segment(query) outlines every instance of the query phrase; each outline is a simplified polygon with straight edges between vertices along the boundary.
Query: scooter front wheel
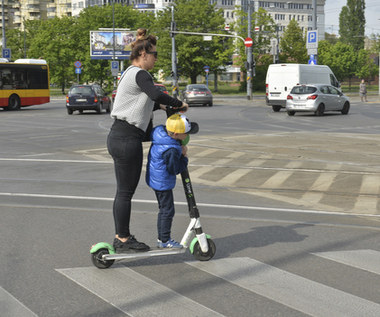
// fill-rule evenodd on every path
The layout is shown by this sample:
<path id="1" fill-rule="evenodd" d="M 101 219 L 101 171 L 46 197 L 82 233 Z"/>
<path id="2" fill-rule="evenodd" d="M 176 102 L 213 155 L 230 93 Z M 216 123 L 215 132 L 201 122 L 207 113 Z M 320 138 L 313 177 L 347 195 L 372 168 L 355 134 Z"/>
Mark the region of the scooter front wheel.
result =
<path id="1" fill-rule="evenodd" d="M 106 254 L 109 254 L 109 250 L 105 248 L 103 248 L 91 254 L 91 258 L 92 262 L 96 267 L 100 269 L 104 269 L 108 268 L 113 264 L 115 260 L 105 260 L 101 257 Z"/>
<path id="2" fill-rule="evenodd" d="M 216 251 L 216 247 L 214 241 L 209 238 L 207 238 L 208 246 L 209 248 L 207 252 L 205 253 L 202 251 L 198 240 L 195 244 L 193 250 L 193 255 L 197 260 L 202 261 L 207 261 L 211 259 L 215 255 Z"/>

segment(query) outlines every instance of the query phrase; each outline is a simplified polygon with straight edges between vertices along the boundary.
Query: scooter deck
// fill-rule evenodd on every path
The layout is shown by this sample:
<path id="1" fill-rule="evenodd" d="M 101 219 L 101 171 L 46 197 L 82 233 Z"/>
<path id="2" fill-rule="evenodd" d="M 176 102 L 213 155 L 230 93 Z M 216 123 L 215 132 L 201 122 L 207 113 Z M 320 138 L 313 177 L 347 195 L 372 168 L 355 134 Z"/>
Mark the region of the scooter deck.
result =
<path id="1" fill-rule="evenodd" d="M 108 254 L 104 254 L 102 257 L 103 260 L 119 260 L 131 258 L 140 258 L 157 256 L 166 255 L 178 254 L 185 253 L 187 249 L 188 248 L 183 248 L 179 249 L 175 248 L 171 249 L 157 249 L 159 248 L 144 252 L 139 252 Z"/>

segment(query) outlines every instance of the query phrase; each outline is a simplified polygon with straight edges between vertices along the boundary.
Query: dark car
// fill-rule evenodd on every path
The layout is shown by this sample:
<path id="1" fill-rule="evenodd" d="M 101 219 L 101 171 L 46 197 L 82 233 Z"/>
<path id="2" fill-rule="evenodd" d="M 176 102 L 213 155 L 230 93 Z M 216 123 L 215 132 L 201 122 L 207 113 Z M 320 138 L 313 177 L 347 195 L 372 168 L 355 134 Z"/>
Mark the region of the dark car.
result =
<path id="1" fill-rule="evenodd" d="M 185 90 L 183 91 L 182 96 L 182 100 L 188 104 L 190 105 L 193 104 L 197 104 L 204 105 L 213 106 L 213 97 L 211 92 L 207 86 L 203 84 L 190 84 L 192 85 L 187 85 Z"/>
<path id="2" fill-rule="evenodd" d="M 306 85 L 298 85 L 293 87 L 290 93 L 287 97 L 286 105 L 287 115 L 292 116 L 297 112 L 314 112 L 318 116 L 323 116 L 324 113 L 328 111 L 338 111 L 345 115 L 350 111 L 350 102 L 349 98 L 336 88 L 330 85 L 322 84 L 310 84 Z"/>
<path id="3" fill-rule="evenodd" d="M 71 87 L 66 98 L 66 106 L 68 114 L 71 115 L 73 111 L 77 110 L 81 113 L 85 110 L 94 110 L 98 113 L 101 113 L 104 108 L 108 114 L 111 110 L 111 100 L 104 91 L 99 85 L 94 84 L 92 85 L 75 85 Z"/>

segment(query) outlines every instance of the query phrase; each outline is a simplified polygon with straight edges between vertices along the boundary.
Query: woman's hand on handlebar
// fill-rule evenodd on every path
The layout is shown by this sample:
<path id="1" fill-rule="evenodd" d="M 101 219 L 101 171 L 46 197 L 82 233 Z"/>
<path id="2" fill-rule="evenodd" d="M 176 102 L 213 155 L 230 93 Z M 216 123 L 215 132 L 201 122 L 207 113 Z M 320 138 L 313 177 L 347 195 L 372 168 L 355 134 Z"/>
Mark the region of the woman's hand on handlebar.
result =
<path id="1" fill-rule="evenodd" d="M 185 113 L 189 108 L 189 105 L 187 103 L 183 102 L 181 109 L 180 107 L 181 110 L 180 111 L 181 113 Z"/>

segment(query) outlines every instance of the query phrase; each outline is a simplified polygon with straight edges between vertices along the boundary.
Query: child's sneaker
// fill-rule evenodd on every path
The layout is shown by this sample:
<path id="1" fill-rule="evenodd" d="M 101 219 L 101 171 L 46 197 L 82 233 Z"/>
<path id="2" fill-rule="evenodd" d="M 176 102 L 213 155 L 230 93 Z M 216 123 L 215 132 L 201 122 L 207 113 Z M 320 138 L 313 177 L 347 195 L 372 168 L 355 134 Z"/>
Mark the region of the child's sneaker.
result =
<path id="1" fill-rule="evenodd" d="M 184 247 L 178 242 L 172 239 L 171 239 L 166 242 L 162 242 L 161 240 L 158 240 L 157 245 L 158 248 L 177 248 L 179 249 Z"/>

